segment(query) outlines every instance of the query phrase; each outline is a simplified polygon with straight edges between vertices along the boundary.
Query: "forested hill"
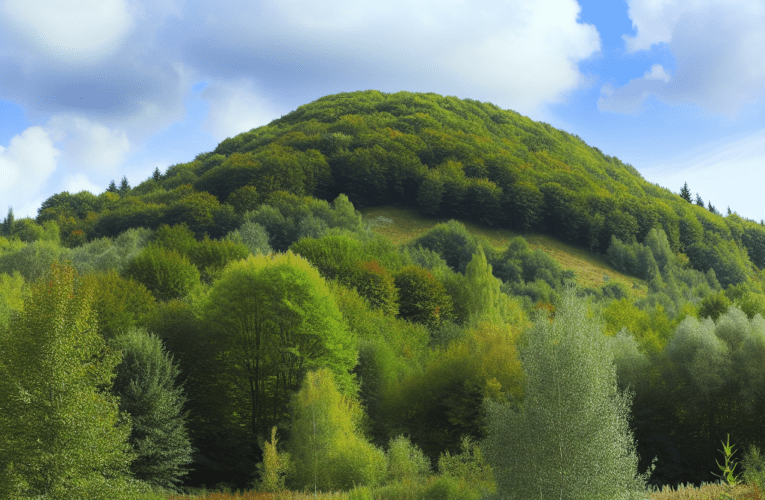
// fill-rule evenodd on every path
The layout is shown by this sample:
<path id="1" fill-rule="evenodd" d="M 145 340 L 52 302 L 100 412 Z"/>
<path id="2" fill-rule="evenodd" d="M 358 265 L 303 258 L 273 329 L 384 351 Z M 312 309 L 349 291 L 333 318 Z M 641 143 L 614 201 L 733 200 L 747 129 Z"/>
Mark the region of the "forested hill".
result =
<path id="1" fill-rule="evenodd" d="M 241 214 L 269 200 L 269 194 L 282 190 L 296 195 L 331 200 L 343 192 L 356 207 L 392 204 L 413 207 L 425 214 L 451 217 L 527 232 L 543 232 L 600 253 L 607 252 L 614 236 L 624 243 L 642 242 L 653 227 L 664 229 L 672 252 L 686 254 L 692 266 L 705 272 L 712 268 L 723 286 L 739 283 L 765 264 L 765 226 L 732 214 L 722 218 L 710 203 L 707 209 L 644 180 L 632 166 L 589 146 L 575 136 L 488 103 L 429 94 L 366 91 L 326 96 L 271 123 L 222 141 L 214 151 L 198 155 L 193 162 L 173 165 L 132 189 L 125 182 L 96 197 L 87 193 L 54 195 L 42 205 L 36 222 L 57 221 L 64 241 L 71 246 L 100 236 L 114 236 L 131 227 L 153 227 L 185 221 L 197 234 L 220 237 L 239 226 Z"/>

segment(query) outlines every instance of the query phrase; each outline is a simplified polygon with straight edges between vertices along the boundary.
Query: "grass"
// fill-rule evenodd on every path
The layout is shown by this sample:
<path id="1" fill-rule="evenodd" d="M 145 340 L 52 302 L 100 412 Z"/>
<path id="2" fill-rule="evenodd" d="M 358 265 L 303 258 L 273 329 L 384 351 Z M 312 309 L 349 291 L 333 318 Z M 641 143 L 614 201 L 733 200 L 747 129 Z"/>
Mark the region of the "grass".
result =
<path id="1" fill-rule="evenodd" d="M 581 248 L 569 245 L 549 236 L 537 234 L 524 235 L 505 229 L 492 228 L 461 221 L 472 235 L 485 237 L 495 249 L 504 250 L 512 238 L 523 235 L 531 248 L 539 248 L 558 261 L 563 268 L 573 270 L 578 284 L 585 287 L 600 288 L 607 280 L 623 284 L 633 297 L 646 297 L 648 288 L 646 282 L 635 277 L 623 274 L 614 269 L 600 256 Z M 448 222 L 449 218 L 433 218 L 423 217 L 414 210 L 405 208 L 388 206 L 360 209 L 364 222 L 370 222 L 374 231 L 389 238 L 397 245 L 405 244 L 417 238 L 439 223 Z M 393 222 L 379 221 L 380 216 Z"/>

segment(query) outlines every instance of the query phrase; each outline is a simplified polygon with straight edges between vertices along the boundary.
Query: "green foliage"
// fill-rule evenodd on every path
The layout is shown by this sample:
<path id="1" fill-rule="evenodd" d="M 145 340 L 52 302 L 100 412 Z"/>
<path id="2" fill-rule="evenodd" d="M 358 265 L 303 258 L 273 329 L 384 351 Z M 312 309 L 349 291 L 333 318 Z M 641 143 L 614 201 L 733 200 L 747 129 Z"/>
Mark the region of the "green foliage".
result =
<path id="1" fill-rule="evenodd" d="M 366 441 L 358 429 L 362 411 L 358 404 L 339 392 L 330 369 L 323 369 L 315 372 L 308 372 L 302 385 L 294 400 L 293 408 L 292 434 L 289 446 L 290 453 L 295 465 L 289 478 L 292 488 L 324 491 L 349 490 L 355 486 L 374 486 L 383 480 L 386 469 L 386 458 L 383 452 Z"/>
<path id="2" fill-rule="evenodd" d="M 0 332 L 5 331 L 14 315 L 22 311 L 24 303 L 24 298 L 27 290 L 27 286 L 23 277 L 16 271 L 12 276 L 4 273 L 0 275 Z"/>
<path id="3" fill-rule="evenodd" d="M 192 249 L 189 255 L 191 263 L 195 265 L 200 272 L 202 279 L 207 283 L 211 283 L 214 279 L 218 277 L 228 263 L 246 258 L 250 253 L 249 249 L 242 243 L 238 243 L 228 240 L 212 240 L 205 236 L 203 240 L 197 243 Z"/>
<path id="4" fill-rule="evenodd" d="M 732 305 L 731 302 L 723 292 L 720 292 L 706 296 L 702 301 L 699 308 L 698 314 L 700 318 L 710 318 L 715 321 Z"/>
<path id="5" fill-rule="evenodd" d="M 278 440 L 276 437 L 277 426 L 271 428 L 271 441 L 263 443 L 263 461 L 258 463 L 257 467 L 259 478 L 259 490 L 267 492 L 279 492 L 285 490 L 285 482 L 286 476 L 290 469 L 290 457 L 288 452 L 278 452 L 277 447 Z"/>
<path id="6" fill-rule="evenodd" d="M 410 242 L 409 247 L 413 249 L 419 246 L 436 252 L 446 261 L 447 265 L 457 272 L 464 273 L 467 265 L 476 251 L 478 245 L 475 239 L 460 222 L 451 219 L 449 222 L 437 224 L 420 237 Z"/>
<path id="7" fill-rule="evenodd" d="M 468 436 L 463 436 L 462 440 L 460 453 L 452 455 L 447 451 L 439 457 L 438 466 L 438 470 L 442 475 L 457 478 L 466 482 L 484 494 L 493 493 L 494 485 L 494 481 L 492 469 L 486 461 L 479 445 Z"/>
<path id="8" fill-rule="evenodd" d="M 123 273 L 126 278 L 132 279 L 145 286 L 159 300 L 163 301 L 183 297 L 189 293 L 200 281 L 200 275 L 197 269 L 187 258 L 176 251 L 167 249 L 155 244 L 150 244 L 131 260 Z"/>
<path id="9" fill-rule="evenodd" d="M 348 372 L 356 362 L 356 339 L 348 330 L 336 305 L 319 273 L 305 260 L 289 252 L 270 257 L 256 256 L 230 263 L 203 302 L 203 313 L 210 330 L 205 342 L 218 370 L 217 378 L 232 381 L 220 391 L 226 396 L 229 423 L 246 430 L 251 443 L 257 434 L 265 435 L 268 428 L 287 415 L 289 397 L 297 389 L 307 370 L 328 367 L 336 374 L 338 383 L 345 393 L 353 388 Z"/>
<path id="10" fill-rule="evenodd" d="M 248 221 L 241 225 L 239 229 L 231 232 L 227 235 L 225 239 L 234 243 L 243 245 L 249 250 L 250 254 L 255 255 L 261 254 L 265 255 L 274 252 L 269 244 L 269 236 L 265 229 L 259 224 Z"/>
<path id="11" fill-rule="evenodd" d="M 185 426 L 186 417 L 183 408 L 186 398 L 178 383 L 180 372 L 177 365 L 165 350 L 160 339 L 144 330 L 133 329 L 115 338 L 112 344 L 115 350 L 121 351 L 122 359 L 118 367 L 112 390 L 119 399 L 119 409 L 131 416 L 132 428 L 129 441 L 135 453 L 135 459 L 130 466 L 130 470 L 137 479 L 159 487 L 172 489 L 179 484 L 187 473 L 187 467 L 191 460 L 192 447 Z"/>
<path id="12" fill-rule="evenodd" d="M 520 408 L 510 403 L 487 402 L 488 422 L 488 437 L 481 447 L 494 471 L 498 493 L 506 498 L 524 498 L 562 496 L 569 498 L 644 498 L 646 475 L 637 475 L 637 461 L 632 434 L 627 423 L 631 394 L 618 392 L 612 355 L 605 345 L 599 325 L 587 316 L 586 304 L 578 300 L 569 292 L 556 312 L 555 320 L 551 322 L 546 318 L 539 318 L 521 347 L 521 356 L 527 376 L 523 402 Z"/>
<path id="13" fill-rule="evenodd" d="M 430 461 L 417 446 L 413 445 L 409 439 L 402 435 L 391 439 L 389 443 L 387 455 L 388 464 L 387 467 L 387 477 L 388 481 L 414 481 L 422 479 L 431 472 L 431 465 Z"/>
<path id="14" fill-rule="evenodd" d="M 114 271 L 102 274 L 88 275 L 82 278 L 94 287 L 95 297 L 93 307 L 97 316 L 99 334 L 108 340 L 120 333 L 124 333 L 132 328 L 140 325 L 146 317 L 152 313 L 155 306 L 155 299 L 151 292 L 143 285 L 131 279 L 123 278 Z"/>
<path id="15" fill-rule="evenodd" d="M 395 284 L 399 291 L 399 317 L 434 328 L 442 322 L 454 319 L 453 304 L 443 285 L 428 270 L 415 266 L 406 266 L 394 275 Z"/>
<path id="16" fill-rule="evenodd" d="M 91 290 L 80 287 L 74 269 L 54 265 L 44 279 L 34 284 L 21 314 L 12 320 L 10 328 L 0 347 L 3 353 L 0 376 L 0 497 L 5 498 L 108 499 L 131 498 L 132 487 L 127 477 L 131 456 L 128 441 L 130 423 L 118 410 L 116 398 L 103 391 L 112 384 L 113 368 L 119 363 L 120 355 L 110 350 L 96 332 Z"/>
<path id="17" fill-rule="evenodd" d="M 60 246 L 54 242 L 42 240 L 38 240 L 30 243 L 26 243 L 21 246 L 12 245 L 16 250 L 5 251 L 0 256 L 0 271 L 8 274 L 12 274 L 16 271 L 20 273 L 27 282 L 31 283 L 44 276 L 48 271 L 53 263 L 57 261 L 66 259 L 69 255 L 69 250 Z"/>

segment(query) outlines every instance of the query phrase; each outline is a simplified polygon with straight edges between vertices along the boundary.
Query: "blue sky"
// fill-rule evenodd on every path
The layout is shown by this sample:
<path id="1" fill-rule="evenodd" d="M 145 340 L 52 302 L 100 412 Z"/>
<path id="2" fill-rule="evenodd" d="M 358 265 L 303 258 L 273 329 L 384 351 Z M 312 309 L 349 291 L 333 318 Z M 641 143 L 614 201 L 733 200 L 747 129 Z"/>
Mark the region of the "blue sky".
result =
<path id="1" fill-rule="evenodd" d="M 0 0 L 0 211 L 12 205 L 16 216 L 35 216 L 41 202 L 56 192 L 88 190 L 97 194 L 125 175 L 133 186 L 147 178 L 154 169 L 192 160 L 199 153 L 209 151 L 225 138 L 260 126 L 326 94 L 359 90 L 431 92 L 491 102 L 576 134 L 589 144 L 636 167 L 646 179 L 677 192 L 684 183 L 725 214 L 728 208 L 757 222 L 765 217 L 762 191 L 765 161 L 765 5 L 761 0 L 504 0 L 499 2 L 463 0 L 389 0 L 381 3 L 362 0 L 258 0 L 214 2 L 195 0 Z"/>

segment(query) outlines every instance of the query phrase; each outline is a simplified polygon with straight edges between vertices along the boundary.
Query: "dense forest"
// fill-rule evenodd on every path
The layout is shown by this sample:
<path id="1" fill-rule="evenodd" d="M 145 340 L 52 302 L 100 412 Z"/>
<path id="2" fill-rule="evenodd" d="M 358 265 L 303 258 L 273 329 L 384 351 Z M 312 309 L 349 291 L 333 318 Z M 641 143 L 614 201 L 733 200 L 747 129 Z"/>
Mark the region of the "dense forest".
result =
<path id="1" fill-rule="evenodd" d="M 191 162 L 173 165 L 132 188 L 124 177 L 100 194 L 59 192 L 44 201 L 36 218 L 15 219 L 11 209 L 0 227 L 0 489 L 17 499 L 66 489 L 78 492 L 72 498 L 100 498 L 96 491 L 131 491 L 138 483 L 160 487 L 215 486 L 342 490 L 364 485 L 386 488 L 428 471 L 469 481 L 472 493 L 507 488 L 514 477 L 566 468 L 566 483 L 578 489 L 594 480 L 575 477 L 591 466 L 571 461 L 607 457 L 621 475 L 598 469 L 610 482 L 651 469 L 646 485 L 712 482 L 718 467 L 720 441 L 728 437 L 743 450 L 765 447 L 765 224 L 720 211 L 684 186 L 676 193 L 645 181 L 634 168 L 567 133 L 487 103 L 429 94 L 364 92 L 326 96 L 264 126 L 225 140 Z M 577 274 L 519 236 L 500 249 L 465 229 L 466 222 L 525 235 L 546 234 L 602 257 L 613 269 L 636 278 L 632 289 L 605 279 L 599 287 L 577 285 Z M 358 208 L 390 205 L 446 220 L 406 244 L 396 245 L 363 219 Z M 555 429 L 552 408 L 563 408 L 586 428 L 604 429 L 588 437 L 577 431 L 565 462 L 539 459 L 525 469 L 505 452 L 536 453 L 533 442 L 551 444 L 545 430 Z M 585 450 L 630 434 L 635 438 L 624 450 Z M 565 389 L 566 404 L 547 398 L 550 388 Z M 608 420 L 595 409 L 621 409 L 620 421 Z"/>

